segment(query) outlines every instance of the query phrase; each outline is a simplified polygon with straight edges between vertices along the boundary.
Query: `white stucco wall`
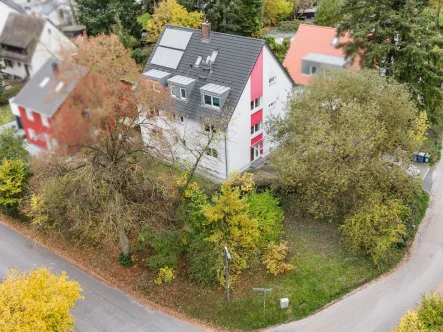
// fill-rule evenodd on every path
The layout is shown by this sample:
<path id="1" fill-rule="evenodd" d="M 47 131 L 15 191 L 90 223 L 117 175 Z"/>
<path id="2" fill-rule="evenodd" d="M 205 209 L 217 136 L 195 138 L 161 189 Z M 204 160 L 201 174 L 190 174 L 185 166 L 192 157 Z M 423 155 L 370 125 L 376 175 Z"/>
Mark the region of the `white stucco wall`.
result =
<path id="1" fill-rule="evenodd" d="M 16 11 L 2 2 L 0 2 L 0 35 L 2 32 L 8 16 L 9 14 L 10 13 L 17 13 L 17 11 Z"/>
<path id="2" fill-rule="evenodd" d="M 60 58 L 60 50 L 64 48 L 68 49 L 70 48 L 75 49 L 75 44 L 58 29 L 54 25 L 47 21 L 45 25 L 41 34 L 40 39 L 36 46 L 32 59 L 31 64 L 31 76 L 40 69 L 41 66 L 50 58 Z"/>
<path id="3" fill-rule="evenodd" d="M 250 110 L 251 80 L 249 79 L 243 92 L 229 125 L 228 136 L 228 155 L 229 173 L 235 170 L 244 171 L 250 167 L 250 155 L 251 139 L 261 132 L 251 135 L 250 130 L 251 115 L 255 112 Z M 266 47 L 264 47 L 263 58 L 263 96 L 262 100 L 263 110 L 263 122 L 265 122 L 270 115 L 283 115 L 285 111 L 286 102 L 292 90 L 292 83 L 284 71 L 275 58 Z M 264 158 L 271 152 L 273 147 L 267 136 L 264 126 L 262 126 L 261 133 L 263 132 Z M 270 85 L 268 80 L 275 75 L 277 78 L 276 82 Z M 270 109 L 269 104 L 276 101 L 276 106 Z"/>
<path id="4" fill-rule="evenodd" d="M 183 124 L 180 120 L 179 114 L 174 121 L 170 116 L 165 116 L 165 111 L 160 111 L 160 116 L 153 119 L 147 120 L 142 116 L 140 116 L 140 125 L 142 133 L 142 139 L 147 146 L 155 147 L 158 151 L 158 157 L 162 159 L 167 159 L 168 162 L 182 168 L 187 169 L 189 165 L 194 164 L 196 159 L 195 155 L 185 148 L 182 142 L 186 141 L 186 146 L 196 152 L 204 151 L 206 145 L 208 133 L 204 132 L 204 125 L 192 119 L 185 117 Z M 226 171 L 224 141 L 224 133 L 217 132 L 214 139 L 209 146 L 217 151 L 218 159 L 211 156 L 204 155 L 199 164 L 199 174 L 209 178 L 222 179 L 226 178 Z M 162 145 L 153 135 L 152 130 L 162 130 L 163 136 L 163 143 L 168 142 Z M 173 138 L 178 135 L 178 142 Z"/>

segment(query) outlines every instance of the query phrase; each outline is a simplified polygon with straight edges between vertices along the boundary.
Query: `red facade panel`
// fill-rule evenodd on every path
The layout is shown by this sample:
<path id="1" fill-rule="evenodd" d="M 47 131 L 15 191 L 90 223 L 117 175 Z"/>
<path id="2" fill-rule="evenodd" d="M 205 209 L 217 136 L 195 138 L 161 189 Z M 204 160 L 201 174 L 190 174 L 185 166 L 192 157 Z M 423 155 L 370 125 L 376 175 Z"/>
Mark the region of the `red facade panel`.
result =
<path id="1" fill-rule="evenodd" d="M 20 106 L 19 107 L 19 111 L 22 123 L 25 130 L 27 140 L 31 143 L 36 145 L 44 149 L 48 149 L 46 139 L 46 135 L 48 132 L 48 127 L 44 126 L 41 117 L 39 113 L 33 112 L 29 110 L 32 114 L 33 120 L 29 119 L 26 112 L 26 109 Z M 36 136 L 33 138 L 30 137 L 29 130 L 33 130 Z"/>
<path id="2" fill-rule="evenodd" d="M 252 139 L 251 140 L 251 146 L 253 146 L 257 144 L 261 141 L 263 140 L 263 135 L 262 133 L 258 135 Z"/>
<path id="3" fill-rule="evenodd" d="M 263 96 L 263 49 L 260 53 L 258 58 L 251 73 L 251 101 Z"/>
<path id="4" fill-rule="evenodd" d="M 251 127 L 263 121 L 263 110 L 260 110 L 251 115 Z"/>

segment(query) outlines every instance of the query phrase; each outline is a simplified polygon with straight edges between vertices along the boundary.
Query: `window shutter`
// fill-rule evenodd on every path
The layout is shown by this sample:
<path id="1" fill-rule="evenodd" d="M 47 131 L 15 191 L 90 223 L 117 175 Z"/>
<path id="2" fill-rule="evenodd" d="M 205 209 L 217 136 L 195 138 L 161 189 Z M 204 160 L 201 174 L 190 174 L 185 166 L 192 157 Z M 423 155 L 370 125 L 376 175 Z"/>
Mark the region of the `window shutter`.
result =
<path id="1" fill-rule="evenodd" d="M 263 110 L 260 110 L 251 115 L 251 127 L 261 122 L 262 122 L 263 118 Z"/>

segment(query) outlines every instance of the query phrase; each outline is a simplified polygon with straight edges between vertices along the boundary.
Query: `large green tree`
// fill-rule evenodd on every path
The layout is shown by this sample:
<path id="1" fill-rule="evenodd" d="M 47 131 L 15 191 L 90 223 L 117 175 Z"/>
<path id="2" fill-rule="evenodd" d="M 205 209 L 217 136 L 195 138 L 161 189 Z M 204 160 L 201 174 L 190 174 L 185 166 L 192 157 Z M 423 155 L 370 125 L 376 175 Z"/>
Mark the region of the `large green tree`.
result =
<path id="1" fill-rule="evenodd" d="M 419 107 L 428 111 L 429 118 L 434 123 L 441 122 L 443 99 L 443 94 L 440 88 L 443 81 L 443 73 L 441 66 L 443 59 L 443 53 L 441 49 L 442 39 L 430 28 L 433 18 L 424 10 L 428 1 L 399 0 L 395 1 L 379 0 L 345 0 L 343 6 L 344 17 L 339 27 L 339 33 L 348 33 L 353 39 L 343 46 L 346 53 L 351 56 L 360 55 L 361 63 L 364 67 L 378 69 L 383 75 L 393 78 L 402 83 L 406 83 Z"/>
<path id="2" fill-rule="evenodd" d="M 263 23 L 263 0 L 221 0 L 219 1 L 210 1 L 205 8 L 205 13 L 208 20 L 212 23 L 214 30 L 222 32 L 252 37 L 256 37 L 260 36 Z"/>
<path id="3" fill-rule="evenodd" d="M 297 204 L 321 219 L 333 219 L 341 221 L 343 217 L 355 212 L 370 194 L 377 191 L 409 202 L 412 193 L 416 189 L 413 178 L 394 162 L 405 161 L 409 157 L 401 151 L 415 151 L 424 139 L 423 133 L 426 129 L 420 116 L 405 86 L 379 76 L 376 71 L 363 70 L 359 72 L 345 71 L 336 71 L 325 74 L 319 74 L 303 91 L 290 101 L 289 110 L 284 118 L 274 120 L 269 123 L 271 136 L 281 144 L 279 150 L 271 157 L 271 163 L 279 176 L 284 187 L 298 198 Z"/>
<path id="4" fill-rule="evenodd" d="M 335 27 L 341 21 L 342 17 L 341 12 L 343 1 L 341 0 L 320 0 L 317 6 L 317 11 L 315 16 L 315 20 L 318 25 Z"/>
<path id="5" fill-rule="evenodd" d="M 137 12 L 140 6 L 140 4 L 133 0 L 77 0 L 78 12 L 78 19 L 80 23 L 85 25 L 89 34 L 94 36 L 103 33 L 108 34 L 112 32 L 119 23 L 132 37 L 141 38 L 141 24 L 137 22 Z"/>

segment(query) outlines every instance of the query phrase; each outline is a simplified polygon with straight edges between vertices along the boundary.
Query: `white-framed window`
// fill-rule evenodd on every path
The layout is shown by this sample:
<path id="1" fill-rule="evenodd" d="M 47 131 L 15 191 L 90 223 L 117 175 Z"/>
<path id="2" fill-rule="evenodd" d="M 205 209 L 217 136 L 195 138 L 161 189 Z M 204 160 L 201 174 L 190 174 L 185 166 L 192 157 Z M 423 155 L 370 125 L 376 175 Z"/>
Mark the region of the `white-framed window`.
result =
<path id="1" fill-rule="evenodd" d="M 310 69 L 310 75 L 315 75 L 317 71 L 318 68 L 315 66 L 311 66 Z"/>
<path id="2" fill-rule="evenodd" d="M 4 62 L 6 67 L 10 67 L 13 68 L 13 61 L 12 61 L 8 59 L 4 59 Z"/>
<path id="3" fill-rule="evenodd" d="M 260 123 L 262 122 L 258 123 L 253 126 L 251 126 L 251 135 L 253 135 L 261 131 L 262 123 Z"/>
<path id="4" fill-rule="evenodd" d="M 261 106 L 261 98 L 263 97 L 260 97 L 252 101 L 251 102 L 251 110 L 255 110 L 257 108 Z"/>
<path id="5" fill-rule="evenodd" d="M 270 110 L 274 109 L 276 106 L 277 105 L 277 101 L 272 101 L 274 102 L 271 102 L 268 106 Z"/>
<path id="6" fill-rule="evenodd" d="M 207 148 L 205 152 L 205 154 L 214 158 L 218 159 L 218 153 L 216 149 L 211 148 Z"/>
<path id="7" fill-rule="evenodd" d="M 48 118 L 44 115 L 42 113 L 41 118 L 42 124 L 47 127 L 49 127 L 49 122 Z"/>
<path id="8" fill-rule="evenodd" d="M 216 133 L 216 130 L 215 126 L 207 124 L 205 124 L 205 129 L 204 127 L 205 132 L 210 133 Z"/>
<path id="9" fill-rule="evenodd" d="M 210 106 L 219 108 L 220 106 L 220 99 L 217 97 L 212 96 L 208 95 L 203 95 L 203 100 L 204 104 Z"/>
<path id="10" fill-rule="evenodd" d="M 33 112 L 31 110 L 27 109 L 26 110 L 26 116 L 28 120 L 33 121 L 34 121 Z"/>
<path id="11" fill-rule="evenodd" d="M 186 89 L 182 88 L 178 88 L 173 86 L 171 86 L 171 93 L 172 97 L 179 99 L 187 100 L 187 93 Z"/>
<path id="12" fill-rule="evenodd" d="M 277 80 L 277 76 L 272 76 L 274 77 L 269 78 L 269 85 L 271 85 L 275 84 Z"/>
<path id="13" fill-rule="evenodd" d="M 32 129 L 28 129 L 28 134 L 30 139 L 32 140 L 36 140 L 37 138 L 35 131 Z"/>

